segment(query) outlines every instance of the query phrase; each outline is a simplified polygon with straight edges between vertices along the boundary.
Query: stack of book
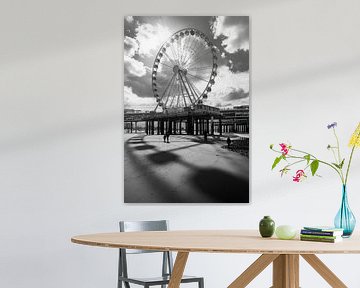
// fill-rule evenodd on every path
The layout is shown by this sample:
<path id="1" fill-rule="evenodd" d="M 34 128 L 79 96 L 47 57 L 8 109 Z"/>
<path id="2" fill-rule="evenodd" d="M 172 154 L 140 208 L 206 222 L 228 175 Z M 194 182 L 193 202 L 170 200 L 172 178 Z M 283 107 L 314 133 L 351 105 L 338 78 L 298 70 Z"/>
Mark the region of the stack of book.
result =
<path id="1" fill-rule="evenodd" d="M 311 241 L 322 242 L 335 243 L 341 241 L 342 241 L 343 229 L 339 228 L 329 227 L 316 226 L 314 227 L 303 227 L 300 234 L 300 239 L 303 241 Z"/>

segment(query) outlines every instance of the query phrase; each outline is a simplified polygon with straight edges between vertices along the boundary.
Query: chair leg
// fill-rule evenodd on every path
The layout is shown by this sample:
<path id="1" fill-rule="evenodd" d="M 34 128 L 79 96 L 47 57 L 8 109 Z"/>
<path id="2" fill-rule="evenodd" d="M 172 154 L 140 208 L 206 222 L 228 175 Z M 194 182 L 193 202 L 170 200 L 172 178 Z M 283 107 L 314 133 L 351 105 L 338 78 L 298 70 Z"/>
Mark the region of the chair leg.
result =
<path id="1" fill-rule="evenodd" d="M 200 279 L 198 283 L 198 287 L 200 288 L 204 288 L 204 279 Z"/>

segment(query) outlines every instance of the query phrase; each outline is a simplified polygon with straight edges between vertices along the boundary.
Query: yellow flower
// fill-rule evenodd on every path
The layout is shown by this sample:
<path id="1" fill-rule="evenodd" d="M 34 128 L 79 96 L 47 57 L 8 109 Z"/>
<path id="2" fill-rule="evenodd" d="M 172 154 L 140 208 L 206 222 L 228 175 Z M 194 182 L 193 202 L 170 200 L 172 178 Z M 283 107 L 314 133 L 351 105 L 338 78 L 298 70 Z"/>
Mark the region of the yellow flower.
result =
<path id="1" fill-rule="evenodd" d="M 354 147 L 352 146 L 360 147 L 360 121 L 357 127 L 351 137 L 349 144 L 349 146 Z"/>

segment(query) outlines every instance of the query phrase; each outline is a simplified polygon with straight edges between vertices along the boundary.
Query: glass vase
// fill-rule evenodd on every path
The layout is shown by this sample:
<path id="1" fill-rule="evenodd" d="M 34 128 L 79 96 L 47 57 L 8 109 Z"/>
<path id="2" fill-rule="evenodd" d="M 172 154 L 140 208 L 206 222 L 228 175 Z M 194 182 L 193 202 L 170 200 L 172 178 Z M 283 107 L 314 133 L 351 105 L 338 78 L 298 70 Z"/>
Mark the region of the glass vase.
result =
<path id="1" fill-rule="evenodd" d="M 350 208 L 348 202 L 347 192 L 347 188 L 346 185 L 343 185 L 342 190 L 342 199 L 340 208 L 335 218 L 334 223 L 335 227 L 338 228 L 342 228 L 343 230 L 343 237 L 350 237 L 353 232 L 355 227 L 356 221 L 355 217 Z"/>

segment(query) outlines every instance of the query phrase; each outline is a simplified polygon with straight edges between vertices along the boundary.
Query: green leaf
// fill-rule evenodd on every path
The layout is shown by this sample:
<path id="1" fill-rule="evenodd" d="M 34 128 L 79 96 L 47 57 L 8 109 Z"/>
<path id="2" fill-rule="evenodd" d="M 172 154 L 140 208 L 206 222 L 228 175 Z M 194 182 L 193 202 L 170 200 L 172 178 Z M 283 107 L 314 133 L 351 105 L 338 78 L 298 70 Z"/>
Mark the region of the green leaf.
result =
<path id="1" fill-rule="evenodd" d="M 317 170 L 318 170 L 319 165 L 319 161 L 317 160 L 313 160 L 310 165 L 311 170 L 312 174 L 313 177 L 315 175 Z"/>
<path id="2" fill-rule="evenodd" d="M 306 155 L 303 157 L 307 160 L 307 164 L 309 164 L 310 160 L 310 155 L 308 155 L 310 154 Z"/>
<path id="3" fill-rule="evenodd" d="M 271 169 L 273 170 L 281 160 L 282 158 L 282 156 L 278 156 L 280 157 L 276 157 L 274 161 Z"/>
<path id="4" fill-rule="evenodd" d="M 342 169 L 339 167 L 341 166 L 336 163 L 332 162 L 331 164 L 332 164 L 339 169 Z"/>
<path id="5" fill-rule="evenodd" d="M 340 164 L 334 163 L 332 161 L 331 165 L 332 164 L 339 169 L 342 169 L 344 164 L 345 159 L 343 159 Z"/>
<path id="6" fill-rule="evenodd" d="M 343 159 L 339 166 L 341 170 L 343 167 L 345 159 Z"/>
<path id="7" fill-rule="evenodd" d="M 270 149 L 273 149 L 274 144 L 270 144 Z"/>

